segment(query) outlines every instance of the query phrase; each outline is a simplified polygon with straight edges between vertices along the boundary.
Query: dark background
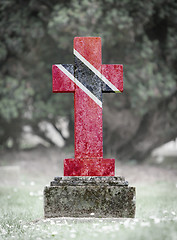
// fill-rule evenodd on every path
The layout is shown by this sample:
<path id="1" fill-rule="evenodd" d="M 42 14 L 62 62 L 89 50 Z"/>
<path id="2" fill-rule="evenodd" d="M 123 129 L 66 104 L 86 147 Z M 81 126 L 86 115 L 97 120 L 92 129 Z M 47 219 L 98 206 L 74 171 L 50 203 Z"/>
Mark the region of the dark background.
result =
<path id="1" fill-rule="evenodd" d="M 68 148 L 74 144 L 73 94 L 52 94 L 51 65 L 57 63 L 73 63 L 73 37 L 78 36 L 98 36 L 102 37 L 103 64 L 119 63 L 124 65 L 124 92 L 120 94 L 104 94 L 103 114 L 104 130 L 104 153 L 119 156 L 119 160 L 128 159 L 134 159 L 141 161 L 148 157 L 153 149 L 177 137 L 177 30 L 177 2 L 173 0 L 156 0 L 146 1 L 138 0 L 134 1 L 130 0 L 80 0 L 67 1 L 45 0 L 0 0 L 0 146 L 1 150 L 28 148 L 22 144 L 22 136 L 26 125 L 32 133 L 41 137 L 51 146 L 57 144 L 46 133 L 45 129 L 40 127 L 41 122 L 48 122 L 61 134 Z M 65 119 L 69 123 L 68 127 L 70 135 L 66 137 L 63 133 L 60 119 Z"/>

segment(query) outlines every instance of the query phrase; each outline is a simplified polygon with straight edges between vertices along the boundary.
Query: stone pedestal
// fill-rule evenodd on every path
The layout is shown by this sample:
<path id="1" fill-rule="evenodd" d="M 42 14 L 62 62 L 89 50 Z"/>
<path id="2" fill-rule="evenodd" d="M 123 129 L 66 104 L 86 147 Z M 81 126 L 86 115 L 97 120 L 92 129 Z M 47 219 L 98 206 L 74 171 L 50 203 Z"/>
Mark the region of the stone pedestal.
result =
<path id="1" fill-rule="evenodd" d="M 127 182 L 123 177 L 68 177 L 55 177 L 50 186 L 46 186 L 44 190 L 44 213 L 45 217 L 49 218 L 58 217 L 87 217 L 118 218 L 133 218 L 135 215 L 135 187 L 129 187 Z"/>

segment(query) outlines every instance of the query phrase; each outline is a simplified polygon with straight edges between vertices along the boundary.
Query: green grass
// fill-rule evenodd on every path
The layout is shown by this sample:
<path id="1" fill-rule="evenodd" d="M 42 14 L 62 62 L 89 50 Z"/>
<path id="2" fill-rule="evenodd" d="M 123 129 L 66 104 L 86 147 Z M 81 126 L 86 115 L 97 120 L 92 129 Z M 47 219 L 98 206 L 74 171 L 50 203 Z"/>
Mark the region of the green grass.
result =
<path id="1" fill-rule="evenodd" d="M 101 239 L 105 240 L 116 239 L 140 239 L 144 240 L 148 239 L 163 240 L 168 239 L 173 240 L 177 240 L 177 190 L 176 183 L 170 182 L 157 182 L 153 184 L 145 184 L 137 185 L 136 218 L 133 220 L 119 220 L 114 219 L 107 221 L 103 219 L 81 220 L 66 219 L 56 220 L 43 220 L 43 192 L 44 185 L 31 183 L 26 181 L 25 186 L 21 185 L 19 188 L 7 187 L 0 187 L 0 239 L 33 239 L 37 240 L 42 239 L 59 239 L 63 240 L 74 239 L 80 240 Z"/>

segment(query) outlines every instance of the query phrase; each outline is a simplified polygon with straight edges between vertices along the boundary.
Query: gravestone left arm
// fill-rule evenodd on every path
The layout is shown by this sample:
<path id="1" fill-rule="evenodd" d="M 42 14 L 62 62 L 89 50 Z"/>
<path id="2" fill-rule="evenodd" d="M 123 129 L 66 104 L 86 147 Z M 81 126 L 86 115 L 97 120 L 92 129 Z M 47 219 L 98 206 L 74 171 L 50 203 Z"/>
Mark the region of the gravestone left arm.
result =
<path id="1" fill-rule="evenodd" d="M 71 64 L 57 64 L 59 65 L 54 65 L 52 66 L 52 70 L 53 88 L 53 92 L 57 93 L 60 92 L 60 93 L 73 92 L 73 94 L 75 90 L 74 75 L 74 66 Z M 72 82 L 71 80 L 72 78 Z"/>

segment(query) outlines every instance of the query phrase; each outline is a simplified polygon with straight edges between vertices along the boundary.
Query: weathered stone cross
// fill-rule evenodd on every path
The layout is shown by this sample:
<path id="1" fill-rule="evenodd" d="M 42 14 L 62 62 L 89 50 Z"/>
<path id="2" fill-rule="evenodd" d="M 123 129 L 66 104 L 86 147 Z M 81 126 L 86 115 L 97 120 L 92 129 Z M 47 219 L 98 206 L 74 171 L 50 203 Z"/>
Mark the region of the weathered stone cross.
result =
<path id="1" fill-rule="evenodd" d="M 53 92 L 70 92 L 74 93 L 75 124 L 75 159 L 64 159 L 64 176 L 115 176 L 115 159 L 103 159 L 103 145 L 102 122 L 102 92 L 123 92 L 123 65 L 106 65 L 102 64 L 101 49 L 101 38 L 97 37 L 76 37 L 74 40 L 74 47 L 75 65 L 67 64 L 57 65 L 53 65 L 52 75 L 53 73 Z"/>

